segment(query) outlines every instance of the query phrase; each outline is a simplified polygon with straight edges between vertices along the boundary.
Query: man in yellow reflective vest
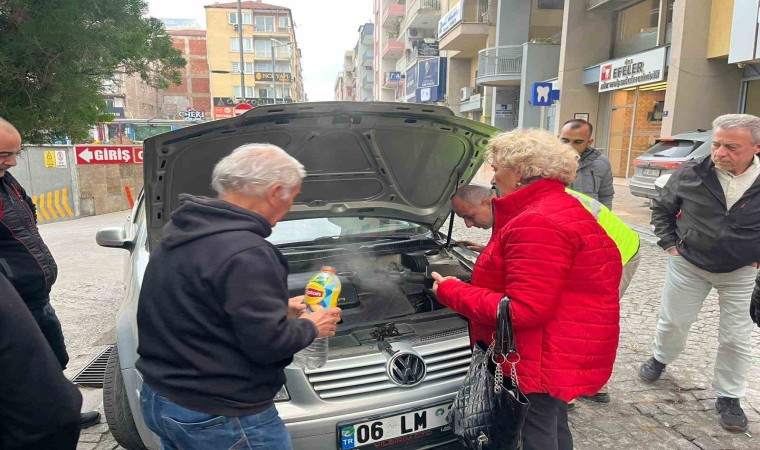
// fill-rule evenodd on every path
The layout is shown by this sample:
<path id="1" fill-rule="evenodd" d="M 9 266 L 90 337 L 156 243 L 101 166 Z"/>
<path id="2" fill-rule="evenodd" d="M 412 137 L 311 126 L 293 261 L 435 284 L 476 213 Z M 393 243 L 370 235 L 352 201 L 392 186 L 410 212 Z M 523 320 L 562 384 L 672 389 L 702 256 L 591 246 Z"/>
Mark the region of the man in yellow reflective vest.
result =
<path id="1" fill-rule="evenodd" d="M 640 243 L 639 235 L 629 227 L 600 202 L 588 196 L 566 188 L 566 192 L 576 198 L 597 220 L 617 246 L 620 252 L 623 265 L 623 272 L 619 288 L 619 294 L 622 298 L 631 281 L 640 261 L 639 249 Z M 496 197 L 496 193 L 487 187 L 478 185 L 468 185 L 459 189 L 451 199 L 452 211 L 463 219 L 468 228 L 474 227 L 484 229 L 490 229 L 493 225 L 493 215 L 491 207 L 491 200 Z M 597 402 L 608 403 L 610 399 L 605 387 L 597 394 L 588 398 Z M 471 250 L 481 252 L 485 246 L 467 241 L 459 241 Z"/>

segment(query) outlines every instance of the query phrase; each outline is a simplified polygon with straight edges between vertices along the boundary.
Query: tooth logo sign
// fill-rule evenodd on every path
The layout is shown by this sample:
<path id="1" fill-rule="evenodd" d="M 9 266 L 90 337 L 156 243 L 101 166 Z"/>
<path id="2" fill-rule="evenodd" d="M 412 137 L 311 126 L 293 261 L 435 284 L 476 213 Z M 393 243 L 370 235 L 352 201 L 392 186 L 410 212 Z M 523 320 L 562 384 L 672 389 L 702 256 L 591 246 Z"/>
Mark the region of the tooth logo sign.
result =
<path id="1" fill-rule="evenodd" d="M 540 86 L 536 88 L 538 102 L 541 103 L 546 103 L 550 101 L 550 97 L 551 88 L 548 86 Z"/>

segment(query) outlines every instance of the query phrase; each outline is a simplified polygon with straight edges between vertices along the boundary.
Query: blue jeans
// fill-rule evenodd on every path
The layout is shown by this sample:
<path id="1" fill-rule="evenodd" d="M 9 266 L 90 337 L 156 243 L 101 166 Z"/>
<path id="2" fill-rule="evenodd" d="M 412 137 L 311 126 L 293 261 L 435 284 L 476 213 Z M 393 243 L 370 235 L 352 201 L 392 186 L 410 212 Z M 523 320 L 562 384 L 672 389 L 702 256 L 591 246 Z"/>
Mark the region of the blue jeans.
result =
<path id="1" fill-rule="evenodd" d="M 245 449 L 292 450 L 289 434 L 274 405 L 260 413 L 255 415 L 235 417 L 229 416 L 221 416 L 193 411 L 181 407 L 154 391 L 144 382 L 141 394 L 141 407 L 146 425 L 161 438 L 162 449 L 168 450 L 191 449 L 213 450 L 218 449 Z"/>

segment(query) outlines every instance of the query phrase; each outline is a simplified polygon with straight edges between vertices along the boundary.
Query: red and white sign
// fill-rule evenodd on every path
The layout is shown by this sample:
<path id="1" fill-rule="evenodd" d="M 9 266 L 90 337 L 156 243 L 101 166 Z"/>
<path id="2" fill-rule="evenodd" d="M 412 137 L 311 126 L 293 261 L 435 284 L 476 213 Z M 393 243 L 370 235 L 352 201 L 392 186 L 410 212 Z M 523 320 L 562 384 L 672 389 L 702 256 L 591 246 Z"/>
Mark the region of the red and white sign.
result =
<path id="1" fill-rule="evenodd" d="M 239 116 L 252 109 L 253 109 L 253 106 L 249 104 L 245 103 L 241 103 L 236 106 L 235 107 L 233 111 L 234 115 L 235 116 Z"/>
<path id="2" fill-rule="evenodd" d="M 143 163 L 143 147 L 133 146 L 101 145 L 99 146 L 81 145 L 75 147 L 77 165 L 106 164 L 124 164 Z"/>

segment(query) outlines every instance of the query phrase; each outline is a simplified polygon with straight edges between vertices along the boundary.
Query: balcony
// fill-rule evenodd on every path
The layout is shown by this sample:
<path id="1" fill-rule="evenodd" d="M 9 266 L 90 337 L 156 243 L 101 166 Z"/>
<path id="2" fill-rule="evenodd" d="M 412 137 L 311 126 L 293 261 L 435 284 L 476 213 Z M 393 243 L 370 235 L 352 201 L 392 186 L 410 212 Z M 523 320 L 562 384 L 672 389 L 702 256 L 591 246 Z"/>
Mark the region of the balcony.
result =
<path id="1" fill-rule="evenodd" d="M 401 79 L 392 80 L 391 77 L 391 72 L 385 72 L 384 76 L 384 80 L 382 86 L 384 88 L 391 88 L 395 89 L 401 85 Z"/>
<path id="2" fill-rule="evenodd" d="M 391 26 L 394 18 L 399 17 L 403 17 L 405 14 L 405 5 L 397 3 L 397 0 L 389 0 L 383 11 L 381 25 L 383 27 Z"/>
<path id="3" fill-rule="evenodd" d="M 523 51 L 523 46 L 519 45 L 511 45 L 483 49 L 478 54 L 478 74 L 476 81 L 479 85 L 494 86 L 519 85 L 521 78 Z"/>
<path id="4" fill-rule="evenodd" d="M 486 0 L 462 0 L 444 15 L 438 22 L 439 50 L 458 51 L 454 58 L 472 58 L 487 44 L 489 28 L 493 23 L 494 10 L 492 12 L 494 2 Z"/>
<path id="5" fill-rule="evenodd" d="M 389 38 L 383 46 L 381 53 L 382 58 L 394 59 L 398 59 L 402 54 L 404 50 L 404 43 L 395 38 Z"/>
<path id="6" fill-rule="evenodd" d="M 374 83 L 372 78 L 372 74 L 367 74 L 362 80 L 362 88 L 365 89 L 372 89 Z"/>
<path id="7" fill-rule="evenodd" d="M 598 9 L 603 10 L 617 10 L 622 9 L 637 2 L 641 0 L 588 0 L 587 9 L 588 10 Z"/>
<path id="8" fill-rule="evenodd" d="M 404 21 L 402 25 L 402 29 L 414 28 L 435 30 L 441 14 L 440 0 L 407 0 Z"/>

